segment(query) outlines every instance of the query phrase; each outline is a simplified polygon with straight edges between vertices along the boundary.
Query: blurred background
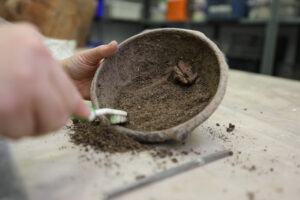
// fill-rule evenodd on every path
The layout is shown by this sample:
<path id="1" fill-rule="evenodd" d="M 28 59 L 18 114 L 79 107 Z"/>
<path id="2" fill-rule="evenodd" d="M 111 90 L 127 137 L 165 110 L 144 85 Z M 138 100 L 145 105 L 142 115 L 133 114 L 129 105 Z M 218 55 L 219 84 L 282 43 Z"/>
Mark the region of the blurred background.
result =
<path id="1" fill-rule="evenodd" d="M 168 27 L 176 27 L 201 31 L 218 44 L 225 54 L 231 68 L 252 72 L 259 73 L 300 80 L 300 45 L 299 36 L 300 14 L 300 1 L 296 0 L 97 0 L 0 0 L 0 16 L 9 21 L 29 21 L 37 25 L 42 33 L 47 37 L 71 40 L 76 40 L 78 47 L 92 47 L 115 40 L 121 42 L 131 36 L 148 29 Z"/>

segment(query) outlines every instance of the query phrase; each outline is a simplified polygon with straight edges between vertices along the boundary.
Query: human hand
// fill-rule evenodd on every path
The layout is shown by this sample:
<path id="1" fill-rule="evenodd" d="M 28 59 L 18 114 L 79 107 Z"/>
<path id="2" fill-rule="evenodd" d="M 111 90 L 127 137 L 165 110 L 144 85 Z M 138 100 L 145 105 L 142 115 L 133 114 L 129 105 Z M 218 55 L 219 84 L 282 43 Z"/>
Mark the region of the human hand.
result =
<path id="1" fill-rule="evenodd" d="M 39 135 L 56 130 L 63 126 L 73 113 L 82 117 L 87 117 L 90 113 L 89 108 L 83 103 L 82 98 L 70 79 L 64 71 L 59 63 L 52 58 L 50 54 L 43 45 L 40 35 L 36 29 L 32 26 L 27 24 L 19 24 L 17 25 L 4 25 L 0 26 L 0 133 L 11 138 L 19 138 L 25 136 Z"/>
<path id="2" fill-rule="evenodd" d="M 71 78 L 77 88 L 81 94 L 86 100 L 90 100 L 90 88 L 93 77 L 103 58 L 111 56 L 116 52 L 118 45 L 116 41 L 112 41 L 112 42 L 106 45 L 102 45 L 98 47 L 78 53 L 73 56 L 66 59 L 60 61 L 63 67 L 67 73 Z"/>

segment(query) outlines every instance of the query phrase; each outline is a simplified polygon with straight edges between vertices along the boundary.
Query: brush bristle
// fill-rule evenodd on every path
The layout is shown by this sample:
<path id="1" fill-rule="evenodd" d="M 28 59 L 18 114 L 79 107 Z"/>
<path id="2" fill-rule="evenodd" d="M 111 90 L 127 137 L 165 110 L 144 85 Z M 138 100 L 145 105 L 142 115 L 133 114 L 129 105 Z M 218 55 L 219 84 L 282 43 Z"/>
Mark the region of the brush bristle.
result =
<path id="1" fill-rule="evenodd" d="M 113 124 L 119 124 L 127 122 L 127 117 L 126 116 L 118 115 L 111 115 L 110 118 L 110 123 Z"/>

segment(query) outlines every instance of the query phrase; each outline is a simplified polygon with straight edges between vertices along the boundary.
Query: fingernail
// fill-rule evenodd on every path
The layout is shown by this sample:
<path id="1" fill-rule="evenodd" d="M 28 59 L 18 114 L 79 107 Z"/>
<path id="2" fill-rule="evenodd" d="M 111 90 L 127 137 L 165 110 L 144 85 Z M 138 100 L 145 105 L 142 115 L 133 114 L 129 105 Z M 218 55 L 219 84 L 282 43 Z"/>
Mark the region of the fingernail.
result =
<path id="1" fill-rule="evenodd" d="M 115 44 L 113 43 L 118 44 L 117 41 L 114 40 L 110 42 L 109 45 L 113 44 Z"/>

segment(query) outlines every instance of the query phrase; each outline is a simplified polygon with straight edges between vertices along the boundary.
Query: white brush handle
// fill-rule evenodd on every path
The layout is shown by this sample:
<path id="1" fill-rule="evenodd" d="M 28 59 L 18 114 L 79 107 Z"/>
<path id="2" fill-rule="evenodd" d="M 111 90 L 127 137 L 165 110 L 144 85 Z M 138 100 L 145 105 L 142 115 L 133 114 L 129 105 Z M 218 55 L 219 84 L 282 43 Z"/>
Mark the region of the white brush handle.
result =
<path id="1" fill-rule="evenodd" d="M 95 115 L 97 116 L 106 115 L 106 114 L 111 115 L 116 115 L 127 116 L 127 112 L 120 110 L 113 109 L 109 108 L 104 108 L 100 109 L 96 109 L 95 111 Z"/>
<path id="2" fill-rule="evenodd" d="M 116 121 L 122 121 L 122 122 L 126 121 L 127 113 L 127 112 L 120 110 L 113 109 L 109 108 L 104 108 L 95 110 L 92 106 L 89 106 L 91 112 L 90 113 L 89 117 L 85 118 L 79 117 L 75 115 L 72 115 L 74 119 L 80 120 L 83 121 L 87 121 L 91 122 L 95 120 L 97 116 L 107 115 L 119 117 L 117 118 L 118 120 Z"/>

